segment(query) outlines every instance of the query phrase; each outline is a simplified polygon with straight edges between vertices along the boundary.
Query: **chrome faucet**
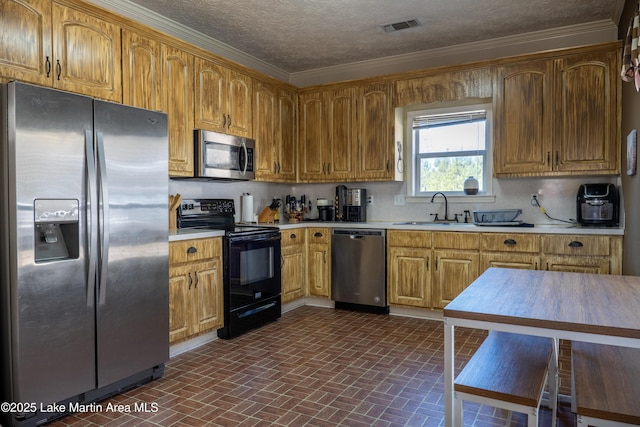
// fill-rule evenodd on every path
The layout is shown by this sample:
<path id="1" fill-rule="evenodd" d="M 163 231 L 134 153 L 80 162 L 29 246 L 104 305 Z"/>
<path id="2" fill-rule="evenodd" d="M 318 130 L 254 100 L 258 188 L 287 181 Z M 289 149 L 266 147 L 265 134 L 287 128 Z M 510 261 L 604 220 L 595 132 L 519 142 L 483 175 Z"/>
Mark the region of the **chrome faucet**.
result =
<path id="1" fill-rule="evenodd" d="M 442 192 L 437 192 L 432 196 L 431 203 L 433 203 L 435 198 L 437 195 L 441 195 L 444 199 L 445 209 L 444 217 L 443 219 L 439 219 L 437 214 L 435 214 L 434 222 L 443 221 L 450 221 L 448 218 L 448 201 L 446 195 Z M 457 215 L 454 216 L 456 217 L 453 221 L 458 222 L 458 220 Z"/>

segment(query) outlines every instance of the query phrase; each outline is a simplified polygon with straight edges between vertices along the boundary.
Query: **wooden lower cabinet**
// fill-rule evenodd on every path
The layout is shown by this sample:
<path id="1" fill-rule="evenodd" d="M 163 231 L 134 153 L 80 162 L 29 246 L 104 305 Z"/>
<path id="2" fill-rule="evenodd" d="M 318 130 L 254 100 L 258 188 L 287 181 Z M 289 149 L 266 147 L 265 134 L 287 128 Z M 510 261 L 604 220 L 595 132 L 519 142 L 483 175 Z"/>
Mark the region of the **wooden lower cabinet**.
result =
<path id="1" fill-rule="evenodd" d="M 434 263 L 435 261 L 433 280 L 433 307 L 438 308 L 443 308 L 450 302 L 468 286 L 479 276 L 479 253 L 476 251 L 469 251 L 451 249 L 447 250 L 434 250 Z"/>
<path id="2" fill-rule="evenodd" d="M 568 235 L 544 235 L 540 237 L 542 242 L 542 268 L 547 270 L 573 272 L 604 274 L 622 274 L 622 236 Z"/>
<path id="3" fill-rule="evenodd" d="M 308 247 L 307 256 L 308 262 L 307 266 L 309 295 L 314 296 L 330 298 L 331 294 L 331 228 L 314 228 L 307 229 L 307 237 Z"/>
<path id="4" fill-rule="evenodd" d="M 387 272 L 388 300 L 390 304 L 424 308 L 431 308 L 431 294 L 432 290 L 430 265 L 431 255 L 431 231 L 420 232 L 396 230 L 388 230 L 387 235 Z"/>
<path id="5" fill-rule="evenodd" d="M 214 238 L 170 243 L 169 292 L 170 314 L 170 343 L 175 343 L 202 333 L 214 330 L 223 326 L 223 282 L 221 238 Z"/>
<path id="6" fill-rule="evenodd" d="M 306 290 L 306 270 L 305 239 L 306 231 L 303 227 L 299 229 L 290 229 L 281 231 L 281 255 L 282 259 L 281 264 L 281 282 L 282 286 L 281 293 L 281 300 L 283 304 L 305 296 Z"/>
<path id="7" fill-rule="evenodd" d="M 431 249 L 417 248 L 388 247 L 388 299 L 390 304 L 394 304 L 427 308 L 431 307 L 431 284 L 430 265 Z"/>
<path id="8" fill-rule="evenodd" d="M 388 300 L 392 305 L 439 309 L 444 307 L 489 267 L 605 274 L 622 274 L 622 236 L 515 233 L 482 233 L 387 230 L 387 268 Z"/>

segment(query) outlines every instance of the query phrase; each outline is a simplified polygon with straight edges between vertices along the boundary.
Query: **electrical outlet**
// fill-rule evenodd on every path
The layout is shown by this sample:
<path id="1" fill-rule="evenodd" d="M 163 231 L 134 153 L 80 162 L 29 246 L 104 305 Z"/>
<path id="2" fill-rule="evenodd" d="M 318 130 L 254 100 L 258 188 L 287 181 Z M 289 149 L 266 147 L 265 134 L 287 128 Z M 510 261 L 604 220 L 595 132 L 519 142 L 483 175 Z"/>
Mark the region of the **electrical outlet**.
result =
<path id="1" fill-rule="evenodd" d="M 533 195 L 532 193 L 530 200 L 530 204 L 533 206 L 538 206 L 538 195 L 534 193 Z"/>
<path id="2" fill-rule="evenodd" d="M 399 206 L 405 205 L 405 196 L 403 195 L 395 195 L 394 198 L 394 205 Z"/>
<path id="3" fill-rule="evenodd" d="M 367 205 L 373 205 L 373 201 L 374 201 L 373 195 L 368 195 L 367 198 Z"/>

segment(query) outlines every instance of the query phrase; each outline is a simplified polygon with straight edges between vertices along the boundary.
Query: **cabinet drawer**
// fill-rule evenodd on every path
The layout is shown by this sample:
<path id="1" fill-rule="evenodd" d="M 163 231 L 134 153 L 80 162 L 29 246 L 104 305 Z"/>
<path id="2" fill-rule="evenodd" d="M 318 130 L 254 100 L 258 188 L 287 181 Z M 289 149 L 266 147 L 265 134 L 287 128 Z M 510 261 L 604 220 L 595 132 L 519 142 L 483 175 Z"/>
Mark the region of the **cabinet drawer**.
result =
<path id="1" fill-rule="evenodd" d="M 433 248 L 440 248 L 463 249 L 472 250 L 478 250 L 480 246 L 480 233 L 450 232 L 433 232 Z"/>
<path id="2" fill-rule="evenodd" d="M 281 244 L 283 247 L 286 246 L 300 244 L 305 244 L 305 229 L 301 228 L 299 229 L 281 230 Z"/>
<path id="3" fill-rule="evenodd" d="M 405 247 L 410 247 L 431 248 L 431 232 L 419 231 L 401 231 L 389 230 L 387 233 L 387 242 L 388 246 Z"/>
<path id="4" fill-rule="evenodd" d="M 540 239 L 538 235 L 528 234 L 502 233 L 488 233 L 482 235 L 481 242 L 482 251 L 511 252 L 523 252 L 536 253 L 540 251 Z"/>
<path id="5" fill-rule="evenodd" d="M 543 252 L 547 254 L 572 255 L 607 256 L 610 254 L 610 238 L 606 236 L 565 235 L 543 235 L 542 240 Z"/>
<path id="6" fill-rule="evenodd" d="M 184 241 L 170 242 L 169 247 L 169 259 L 170 264 L 174 264 L 212 258 L 222 256 L 221 238 L 209 238 L 207 239 L 200 239 Z"/>
<path id="7" fill-rule="evenodd" d="M 322 244 L 329 244 L 330 241 L 331 231 L 329 228 L 308 228 L 308 239 L 309 243 Z"/>

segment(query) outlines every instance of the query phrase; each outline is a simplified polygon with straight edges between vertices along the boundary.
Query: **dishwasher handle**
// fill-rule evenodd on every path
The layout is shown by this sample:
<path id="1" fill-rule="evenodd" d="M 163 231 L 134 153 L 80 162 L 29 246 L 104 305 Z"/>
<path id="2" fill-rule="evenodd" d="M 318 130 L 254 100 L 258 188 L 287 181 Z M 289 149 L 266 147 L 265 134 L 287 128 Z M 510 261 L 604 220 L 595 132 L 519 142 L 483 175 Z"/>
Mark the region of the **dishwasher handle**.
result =
<path id="1" fill-rule="evenodd" d="M 353 240 L 364 240 L 365 236 L 361 235 L 349 235 L 349 238 Z"/>
<path id="2" fill-rule="evenodd" d="M 386 235 L 385 230 L 375 229 L 346 229 L 334 228 L 332 231 L 332 235 L 339 235 L 348 236 L 353 239 L 358 238 L 363 238 L 367 236 L 385 237 Z"/>

